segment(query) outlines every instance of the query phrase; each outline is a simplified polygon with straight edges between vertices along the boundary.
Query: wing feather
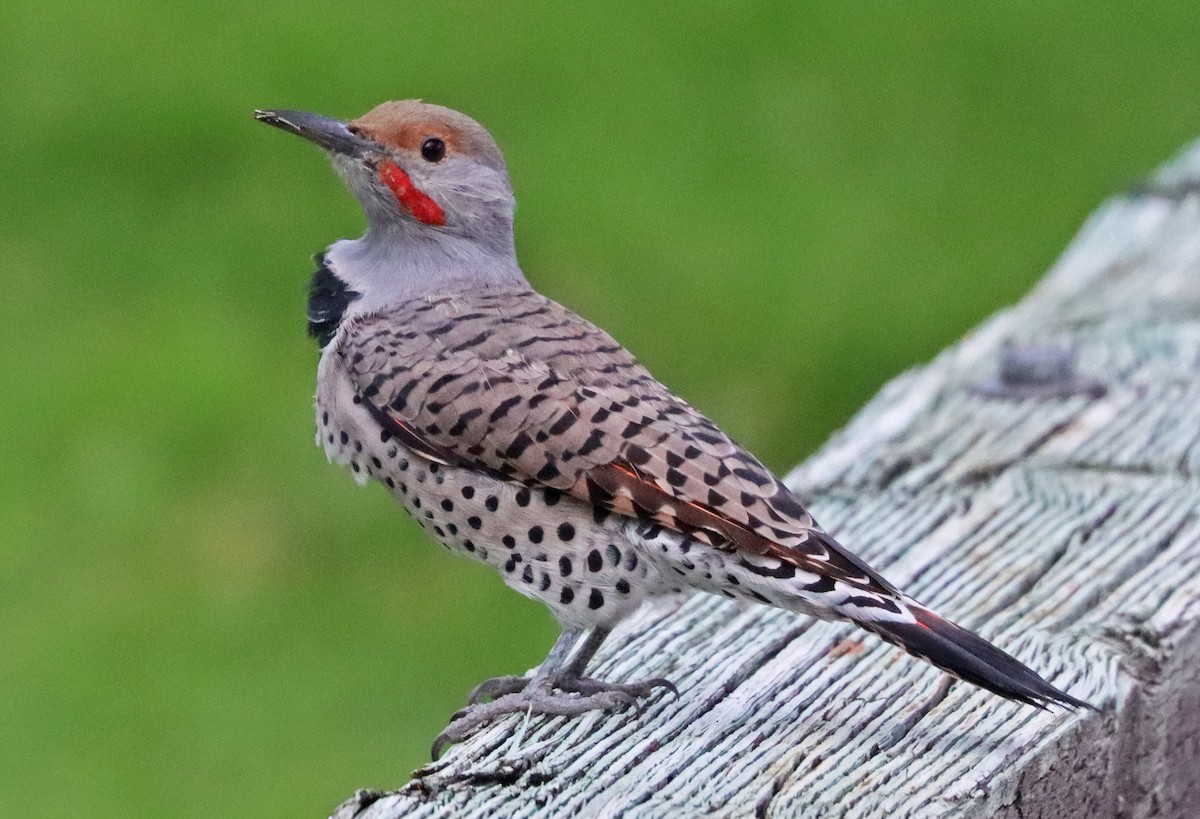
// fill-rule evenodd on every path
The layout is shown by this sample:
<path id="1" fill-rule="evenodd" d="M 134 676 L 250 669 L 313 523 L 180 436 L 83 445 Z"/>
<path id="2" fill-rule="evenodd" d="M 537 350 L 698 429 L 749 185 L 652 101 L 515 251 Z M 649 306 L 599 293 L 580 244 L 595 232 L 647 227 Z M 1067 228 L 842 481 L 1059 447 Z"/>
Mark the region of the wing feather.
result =
<path id="1" fill-rule="evenodd" d="M 896 593 L 893 587 L 823 532 L 791 492 L 758 459 L 729 439 L 717 426 L 662 385 L 607 334 L 565 308 L 527 289 L 498 289 L 466 297 L 425 298 L 352 322 L 339 333 L 335 349 L 365 405 L 383 428 L 421 456 L 441 463 L 467 466 L 530 485 L 556 489 L 624 516 L 652 521 L 720 548 L 774 557 L 792 566 L 878 592 Z"/>

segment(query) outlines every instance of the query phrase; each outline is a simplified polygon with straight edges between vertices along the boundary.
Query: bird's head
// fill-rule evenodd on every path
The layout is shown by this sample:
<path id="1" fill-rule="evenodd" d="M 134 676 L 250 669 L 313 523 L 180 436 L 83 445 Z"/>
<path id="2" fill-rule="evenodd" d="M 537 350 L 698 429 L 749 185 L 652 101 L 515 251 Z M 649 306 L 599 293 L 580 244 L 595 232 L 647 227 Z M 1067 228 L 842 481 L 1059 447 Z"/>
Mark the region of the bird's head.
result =
<path id="1" fill-rule="evenodd" d="M 408 236 L 436 238 L 439 234 L 474 240 L 486 245 L 511 242 L 514 201 L 504 159 L 492 136 L 472 118 L 450 109 L 416 100 L 385 102 L 350 123 L 310 113 L 286 110 L 259 110 L 254 113 L 259 120 L 306 138 L 326 150 L 335 167 L 363 207 L 371 229 L 402 228 Z"/>

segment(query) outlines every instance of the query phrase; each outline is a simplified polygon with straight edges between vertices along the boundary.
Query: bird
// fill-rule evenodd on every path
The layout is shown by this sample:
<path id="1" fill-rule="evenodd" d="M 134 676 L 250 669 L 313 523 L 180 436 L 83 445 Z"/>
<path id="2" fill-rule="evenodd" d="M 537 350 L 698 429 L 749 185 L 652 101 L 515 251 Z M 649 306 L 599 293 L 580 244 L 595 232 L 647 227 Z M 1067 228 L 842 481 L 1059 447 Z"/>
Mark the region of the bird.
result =
<path id="1" fill-rule="evenodd" d="M 320 346 L 316 398 L 317 441 L 331 461 L 348 467 L 359 482 L 380 481 L 425 530 L 452 551 L 495 568 L 509 587 L 548 606 L 562 630 L 545 659 L 532 673 L 482 681 L 434 742 L 433 757 L 506 714 L 575 715 L 628 708 L 661 689 L 679 693 L 666 678 L 614 683 L 587 675 L 588 663 L 614 628 L 648 600 L 697 591 L 857 625 L 958 678 L 1008 699 L 1035 706 L 1093 707 L 1052 685 L 1016 658 L 915 601 L 833 538 L 776 475 L 699 411 L 669 390 L 608 333 L 534 289 L 518 264 L 513 235 L 515 201 L 504 157 L 490 133 L 466 114 L 417 99 L 385 102 L 350 122 L 294 110 L 255 110 L 256 118 L 321 147 L 366 214 L 362 237 L 336 241 L 316 257 L 307 310 L 308 330 Z"/>

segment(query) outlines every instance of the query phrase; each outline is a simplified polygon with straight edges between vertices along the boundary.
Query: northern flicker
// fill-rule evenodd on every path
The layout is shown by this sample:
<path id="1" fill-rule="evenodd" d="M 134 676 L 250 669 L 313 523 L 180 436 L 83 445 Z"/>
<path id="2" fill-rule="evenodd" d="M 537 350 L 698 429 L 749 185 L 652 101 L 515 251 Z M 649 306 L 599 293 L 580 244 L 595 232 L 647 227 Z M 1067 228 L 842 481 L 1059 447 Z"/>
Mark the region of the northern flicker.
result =
<path id="1" fill-rule="evenodd" d="M 586 664 L 615 625 L 649 599 L 691 589 L 857 624 L 961 679 L 1021 703 L 1085 706 L 1000 649 L 918 604 L 833 539 L 773 473 L 704 416 L 661 384 L 607 333 L 531 288 L 517 263 L 513 237 L 514 200 L 503 155 L 486 129 L 462 113 L 418 101 L 387 102 L 349 123 L 299 111 L 256 111 L 256 118 L 321 145 L 365 211 L 368 227 L 360 239 L 337 241 L 319 256 L 308 308 L 309 329 L 321 345 L 316 402 L 318 442 L 331 460 L 349 467 L 360 482 L 381 481 L 418 522 L 448 549 L 491 566 L 518 592 L 546 603 L 562 627 L 561 635 L 535 674 L 485 680 L 435 743 L 435 753 L 504 713 L 567 714 L 622 708 L 670 683 L 660 679 L 616 684 L 585 676 Z"/>

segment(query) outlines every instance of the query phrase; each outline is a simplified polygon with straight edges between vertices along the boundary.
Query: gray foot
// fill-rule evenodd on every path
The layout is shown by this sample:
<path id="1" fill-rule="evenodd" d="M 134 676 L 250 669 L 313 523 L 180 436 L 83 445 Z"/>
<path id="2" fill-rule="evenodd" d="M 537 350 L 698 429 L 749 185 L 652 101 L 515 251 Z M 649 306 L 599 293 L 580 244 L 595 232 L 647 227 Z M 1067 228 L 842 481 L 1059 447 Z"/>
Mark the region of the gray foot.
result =
<path id="1" fill-rule="evenodd" d="M 656 678 L 629 684 L 608 683 L 591 677 L 563 674 L 551 680 L 551 689 L 559 691 L 587 696 L 605 692 L 623 693 L 635 698 L 643 698 L 648 696 L 657 688 L 665 688 L 678 698 L 679 692 L 675 685 L 664 678 Z M 532 678 L 521 676 L 501 676 L 482 681 L 468 696 L 468 705 L 474 705 L 487 700 L 493 700 L 506 695 L 524 692 L 533 682 Z"/>
<path id="2" fill-rule="evenodd" d="M 587 696 L 602 692 L 622 693 L 637 699 L 648 697 L 656 688 L 663 688 L 671 692 L 676 697 L 680 696 L 677 687 L 666 678 L 655 678 L 628 684 L 609 683 L 590 677 L 569 677 L 556 681 L 555 686 L 559 689 Z"/>
<path id="3" fill-rule="evenodd" d="M 437 759 L 446 746 L 463 741 L 489 722 L 510 714 L 537 714 L 557 716 L 578 716 L 594 710 L 614 711 L 637 705 L 639 698 L 648 697 L 656 688 L 666 688 L 678 697 L 678 691 L 669 681 L 659 678 L 631 684 L 608 683 L 589 677 L 564 675 L 553 678 L 498 677 L 484 681 L 471 692 L 468 706 L 454 714 L 449 725 L 435 739 L 432 749 L 433 759 Z M 480 701 L 491 697 L 496 698 L 489 702 Z"/>

